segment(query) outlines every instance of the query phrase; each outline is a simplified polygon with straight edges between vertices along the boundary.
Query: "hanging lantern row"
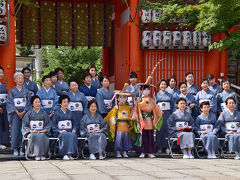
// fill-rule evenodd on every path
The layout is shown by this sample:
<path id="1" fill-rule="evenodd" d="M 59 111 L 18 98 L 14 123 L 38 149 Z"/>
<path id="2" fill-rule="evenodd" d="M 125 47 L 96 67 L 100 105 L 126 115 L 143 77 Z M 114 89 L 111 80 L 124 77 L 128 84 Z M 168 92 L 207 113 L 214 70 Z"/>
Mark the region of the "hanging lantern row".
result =
<path id="1" fill-rule="evenodd" d="M 200 32 L 194 31 L 192 32 L 187 30 L 185 31 L 172 31 L 166 30 L 162 31 L 156 30 L 152 31 L 146 29 L 146 30 L 142 31 L 142 47 L 145 49 L 206 49 L 208 46 L 211 40 L 211 35 L 210 35 L 206 32 Z"/>
<path id="2" fill-rule="evenodd" d="M 1 24 L 0 25 L 0 42 L 6 42 L 7 40 L 7 27 L 5 25 Z"/>
<path id="3" fill-rule="evenodd" d="M 0 16 L 5 16 L 6 14 L 6 2 L 4 1 L 0 1 Z"/>
<path id="4" fill-rule="evenodd" d="M 141 22 L 144 23 L 148 23 L 153 22 L 160 18 L 160 17 L 163 12 L 158 11 L 154 10 L 141 10 L 140 12 Z"/>

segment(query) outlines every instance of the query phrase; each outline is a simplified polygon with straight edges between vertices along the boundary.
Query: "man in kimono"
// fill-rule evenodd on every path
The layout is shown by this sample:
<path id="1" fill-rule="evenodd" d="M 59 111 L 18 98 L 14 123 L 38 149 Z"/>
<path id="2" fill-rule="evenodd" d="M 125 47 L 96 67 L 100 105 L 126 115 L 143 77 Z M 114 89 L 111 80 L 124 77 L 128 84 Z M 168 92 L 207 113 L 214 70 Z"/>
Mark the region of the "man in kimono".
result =
<path id="1" fill-rule="evenodd" d="M 196 94 L 200 91 L 200 88 L 196 85 L 194 83 L 194 79 L 193 72 L 187 72 L 186 75 L 185 74 L 188 89 L 188 93 L 193 95 L 195 98 Z"/>
<path id="2" fill-rule="evenodd" d="M 215 82 L 215 78 L 212 74 L 208 74 L 207 78 L 209 82 L 209 90 L 212 91 L 215 96 L 217 96 L 222 90 L 221 86 Z"/>
<path id="3" fill-rule="evenodd" d="M 126 93 L 127 92 L 131 93 L 131 96 L 128 96 L 128 102 L 131 107 L 133 106 L 132 98 L 133 96 L 134 100 L 135 102 L 139 96 L 141 92 L 140 86 L 137 85 L 137 81 L 138 77 L 136 73 L 134 72 L 130 72 L 129 78 L 130 84 L 126 89 Z"/>
<path id="4" fill-rule="evenodd" d="M 6 149 L 6 146 L 9 142 L 9 125 L 7 113 L 6 108 L 6 103 L 8 94 L 6 86 L 2 83 L 0 81 L 0 150 L 2 149 Z M 0 67 L 0 80 L 2 80 L 4 76 L 4 69 L 1 65 Z"/>
<path id="5" fill-rule="evenodd" d="M 23 86 L 24 81 L 24 77 L 22 73 L 16 72 L 14 75 L 14 79 L 16 83 L 16 86 L 11 89 L 7 98 L 7 106 L 6 106 L 8 114 L 8 119 L 11 126 L 11 148 L 13 151 L 13 155 L 18 156 L 20 152 L 20 155 L 24 155 L 24 154 L 21 149 L 21 141 L 22 135 L 21 131 L 22 125 L 22 119 L 24 116 L 26 112 L 30 110 L 30 96 L 31 98 L 29 91 L 24 87 Z"/>
<path id="6" fill-rule="evenodd" d="M 67 109 L 69 105 L 70 99 L 67 95 L 64 94 L 59 97 L 59 103 L 61 107 L 55 112 L 53 117 L 52 120 L 52 125 L 53 137 L 58 137 L 59 139 L 59 156 L 63 157 L 63 160 L 74 160 L 73 155 L 76 154 L 77 150 L 77 135 L 76 135 L 78 128 L 79 124 L 78 119 L 75 118 L 70 110 Z"/>
<path id="7" fill-rule="evenodd" d="M 61 91 L 61 87 L 58 83 L 57 85 L 57 74 L 54 70 L 53 72 L 50 72 L 49 75 L 51 79 L 52 85 L 51 83 L 51 88 L 52 88 L 56 91 L 58 98 L 60 96 L 62 92 Z"/>
<path id="8" fill-rule="evenodd" d="M 58 98 L 56 93 L 54 89 L 51 88 L 51 79 L 49 75 L 47 75 L 42 78 L 43 87 L 37 92 L 37 94 L 41 100 L 41 108 L 42 108 L 46 111 L 51 119 L 54 113 L 59 107 L 58 102 Z"/>
<path id="9" fill-rule="evenodd" d="M 63 82 L 64 74 L 64 70 L 61 68 L 56 68 L 55 71 L 57 74 L 58 82 L 57 80 L 56 85 L 60 87 L 61 91 L 61 94 L 59 95 L 65 94 L 69 91 L 69 87 L 67 83 L 64 81 Z"/>
<path id="10" fill-rule="evenodd" d="M 90 101 L 96 97 L 97 92 L 97 88 L 92 85 L 91 86 L 91 82 L 92 80 L 91 75 L 90 73 L 86 73 L 85 75 L 84 73 L 83 79 L 84 83 L 80 88 L 79 86 L 79 91 L 83 93 L 88 101 Z"/>
<path id="11" fill-rule="evenodd" d="M 96 74 L 97 71 L 95 66 L 94 65 L 90 65 L 88 68 L 88 72 L 91 74 L 92 78 L 91 85 L 95 87 L 96 89 L 100 89 L 101 87 L 100 81 L 97 79 Z"/>
<path id="12" fill-rule="evenodd" d="M 37 95 L 36 94 L 38 90 L 38 88 L 36 84 L 36 83 L 30 80 L 31 72 L 30 68 L 26 67 L 22 69 L 22 73 L 24 76 L 24 82 L 23 86 L 27 89 L 28 89 L 31 96 Z"/>

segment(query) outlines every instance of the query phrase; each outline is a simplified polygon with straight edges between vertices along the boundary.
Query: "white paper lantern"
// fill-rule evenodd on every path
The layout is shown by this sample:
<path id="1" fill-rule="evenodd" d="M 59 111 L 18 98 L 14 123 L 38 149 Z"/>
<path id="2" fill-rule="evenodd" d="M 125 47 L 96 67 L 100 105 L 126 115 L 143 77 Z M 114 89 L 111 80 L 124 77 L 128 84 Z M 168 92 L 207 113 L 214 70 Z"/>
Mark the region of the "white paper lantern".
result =
<path id="1" fill-rule="evenodd" d="M 4 25 L 0 24 L 0 42 L 3 42 L 7 41 L 7 27 Z"/>
<path id="2" fill-rule="evenodd" d="M 192 35 L 190 31 L 183 31 L 182 34 L 182 43 L 184 47 L 188 47 L 191 46 L 192 42 Z"/>
<path id="3" fill-rule="evenodd" d="M 0 16 L 4 16 L 6 13 L 6 3 L 7 2 L 3 1 L 0 0 Z"/>
<path id="4" fill-rule="evenodd" d="M 160 11 L 153 10 L 152 13 L 152 22 L 153 22 L 160 19 L 161 13 Z"/>
<path id="5" fill-rule="evenodd" d="M 142 33 L 142 47 L 147 48 L 149 48 L 152 44 L 152 32 L 148 30 L 144 30 Z"/>
<path id="6" fill-rule="evenodd" d="M 162 32 L 158 30 L 154 30 L 152 34 L 153 34 L 153 45 L 156 49 L 157 48 L 162 44 Z"/>
<path id="7" fill-rule="evenodd" d="M 163 31 L 163 45 L 164 47 L 168 47 L 172 44 L 172 40 L 171 31 L 165 30 L 167 31 Z"/>
<path id="8" fill-rule="evenodd" d="M 173 46 L 175 47 L 179 47 L 181 44 L 181 40 L 182 36 L 181 38 L 181 32 L 179 31 L 174 31 L 172 32 L 173 40 Z"/>
<path id="9" fill-rule="evenodd" d="M 147 23 L 151 22 L 151 10 L 141 10 L 141 19 L 142 23 Z"/>
<path id="10" fill-rule="evenodd" d="M 193 34 L 193 43 L 194 47 L 197 47 L 201 46 L 202 40 L 202 33 L 200 32 L 195 31 L 191 34 Z"/>
<path id="11" fill-rule="evenodd" d="M 211 40 L 211 35 L 206 32 L 202 32 L 202 36 L 203 36 L 202 42 L 204 47 L 208 47 L 209 44 Z"/>

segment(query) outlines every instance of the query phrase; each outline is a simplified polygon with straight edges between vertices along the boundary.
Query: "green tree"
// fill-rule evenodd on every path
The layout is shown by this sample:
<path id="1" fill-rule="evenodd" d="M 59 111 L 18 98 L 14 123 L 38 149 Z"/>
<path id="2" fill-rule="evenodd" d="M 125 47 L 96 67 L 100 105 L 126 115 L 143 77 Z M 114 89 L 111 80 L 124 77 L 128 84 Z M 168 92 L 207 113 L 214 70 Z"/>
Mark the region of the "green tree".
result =
<path id="1" fill-rule="evenodd" d="M 89 65 L 95 65 L 97 69 L 97 71 L 100 71 L 101 67 L 100 61 L 99 60 L 102 55 L 102 48 L 100 47 L 93 47 L 89 50 L 88 47 L 77 47 L 74 49 L 70 48 L 72 47 L 62 46 L 58 48 L 55 48 L 55 46 L 45 46 L 41 48 L 43 61 L 43 71 L 44 71 L 43 75 L 45 75 L 52 71 L 54 71 L 56 67 L 61 67 L 64 71 L 65 76 L 64 78 L 67 82 L 70 78 L 74 78 L 78 79 L 79 83 L 82 83 L 82 77 L 86 70 Z"/>
<path id="2" fill-rule="evenodd" d="M 224 49 L 230 49 L 234 51 L 236 55 L 240 55 L 240 31 L 230 32 L 230 29 L 234 26 L 238 26 L 240 21 L 240 0 L 198 0 L 200 1 L 192 0 L 169 0 L 165 1 L 159 0 L 153 1 L 141 1 L 139 5 L 139 9 L 152 9 L 159 10 L 164 12 L 159 21 L 161 23 L 165 26 L 174 18 L 180 20 L 179 27 L 190 27 L 194 28 L 198 31 L 205 31 L 212 34 L 216 34 L 220 32 L 224 33 L 226 36 L 226 38 L 218 42 L 214 42 L 213 44 L 210 44 L 209 49 L 215 49 L 220 51 Z"/>

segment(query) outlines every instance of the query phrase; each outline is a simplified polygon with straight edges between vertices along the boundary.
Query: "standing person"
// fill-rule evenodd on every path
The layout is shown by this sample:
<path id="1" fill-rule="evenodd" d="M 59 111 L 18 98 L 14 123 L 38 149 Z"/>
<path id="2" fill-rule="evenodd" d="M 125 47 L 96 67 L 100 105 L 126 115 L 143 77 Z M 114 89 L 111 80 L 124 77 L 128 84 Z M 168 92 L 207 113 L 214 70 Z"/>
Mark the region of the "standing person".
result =
<path id="1" fill-rule="evenodd" d="M 56 92 L 59 99 L 59 95 L 60 96 L 62 92 L 61 91 L 61 87 L 58 83 L 57 85 L 57 74 L 54 70 L 53 72 L 50 72 L 49 75 L 51 79 L 52 85 L 51 83 L 51 88 L 53 88 Z"/>
<path id="2" fill-rule="evenodd" d="M 99 81 L 96 76 L 97 71 L 95 66 L 94 65 L 90 65 L 88 68 L 88 72 L 91 74 L 92 78 L 91 85 L 95 87 L 96 89 L 100 89 L 101 87 L 101 85 Z"/>
<path id="3" fill-rule="evenodd" d="M 20 152 L 20 155 L 24 155 L 21 148 L 21 141 L 22 135 L 21 131 L 22 125 L 22 119 L 24 116 L 26 112 L 30 110 L 30 94 L 28 90 L 24 87 L 23 86 L 24 81 L 24 77 L 22 73 L 16 72 L 14 75 L 14 79 L 16 83 L 16 86 L 11 89 L 7 98 L 6 108 L 7 108 L 8 115 L 8 119 L 11 126 L 11 148 L 13 151 L 13 155 L 18 156 Z"/>
<path id="4" fill-rule="evenodd" d="M 223 91 L 222 92 L 218 94 L 217 99 L 217 103 L 218 111 L 219 113 L 224 111 L 226 108 L 226 104 L 225 102 L 228 97 L 232 97 L 234 98 L 236 102 L 236 106 L 235 107 L 237 111 L 238 107 L 238 99 L 236 93 L 230 90 L 230 83 L 228 79 L 224 78 L 223 78 L 221 83 L 222 85 L 222 86 Z"/>
<path id="5" fill-rule="evenodd" d="M 38 88 L 36 84 L 36 83 L 30 80 L 31 72 L 30 68 L 26 67 L 22 69 L 22 73 L 24 76 L 24 82 L 23 86 L 27 89 L 28 89 L 31 96 L 37 95 L 36 94 L 38 90 Z"/>
<path id="6" fill-rule="evenodd" d="M 173 96 L 175 103 L 176 101 L 176 100 L 179 94 L 181 93 L 179 89 L 177 89 L 177 81 L 175 77 L 176 76 L 172 76 L 167 80 L 167 84 L 168 86 L 166 90 L 166 91 Z"/>
<path id="7" fill-rule="evenodd" d="M 114 104 L 112 104 L 112 99 L 114 95 L 114 92 L 109 90 L 109 78 L 106 76 L 102 76 L 100 79 L 101 84 L 102 86 L 99 90 L 96 95 L 96 100 L 98 104 L 98 110 L 100 114 L 101 114 L 104 119 L 108 113 L 112 108 Z"/>
<path id="8" fill-rule="evenodd" d="M 6 149 L 6 146 L 9 142 L 9 125 L 7 113 L 6 108 L 6 103 L 8 94 L 6 86 L 2 83 L 0 81 L 0 150 L 2 149 Z M 1 65 L 0 67 L 0 80 L 2 80 L 4 76 L 4 69 Z"/>
<path id="9" fill-rule="evenodd" d="M 188 93 L 193 95 L 195 98 L 196 94 L 200 91 L 200 88 L 196 85 L 194 83 L 194 77 L 193 72 L 190 72 L 190 71 L 185 74 L 188 90 Z"/>
<path id="10" fill-rule="evenodd" d="M 195 122 L 195 126 L 194 127 L 196 131 L 197 136 L 201 138 L 202 139 L 205 150 L 208 152 L 208 158 L 211 159 L 215 159 L 217 158 L 215 154 L 218 150 L 219 144 L 218 137 L 215 135 L 217 134 L 218 126 L 217 119 L 215 114 L 209 112 L 210 110 L 209 106 L 210 106 L 208 101 L 205 101 L 201 103 L 200 106 L 202 112 L 197 118 Z"/>
<path id="11" fill-rule="evenodd" d="M 201 103 L 201 102 L 205 101 L 209 101 L 210 105 L 210 111 L 216 114 L 217 112 L 217 103 L 216 96 L 212 93 L 214 92 L 210 91 L 208 87 L 209 87 L 209 83 L 207 79 L 205 77 L 203 80 L 202 78 L 201 84 L 202 90 L 198 92 L 195 98 L 198 104 L 198 108 Z"/>
<path id="12" fill-rule="evenodd" d="M 218 119 L 218 124 L 219 122 L 221 130 L 225 135 L 225 136 L 228 140 L 228 144 L 229 152 L 231 153 L 235 153 L 235 159 L 238 160 L 240 159 L 240 126 L 239 128 L 240 120 L 240 113 L 239 111 L 235 109 L 236 103 L 235 99 L 232 97 L 228 97 L 225 102 L 227 107 L 220 115 Z"/>
<path id="13" fill-rule="evenodd" d="M 69 105 L 70 99 L 67 95 L 61 95 L 59 98 L 59 103 L 61 108 L 58 109 L 54 114 L 52 120 L 52 126 L 53 136 L 59 138 L 59 156 L 63 157 L 63 160 L 74 160 L 73 155 L 76 154 L 77 150 L 77 135 L 76 135 L 78 128 L 79 124 L 77 119 L 73 116 L 72 112 L 67 109 Z"/>
<path id="14" fill-rule="evenodd" d="M 104 159 L 103 153 L 105 153 L 105 151 L 107 144 L 107 139 L 106 139 L 108 132 L 107 123 L 97 111 L 97 103 L 93 98 L 92 100 L 88 102 L 88 111 L 84 116 L 81 121 L 80 129 L 80 133 L 82 137 L 87 137 L 88 139 L 88 143 L 90 155 L 89 159 L 93 160 L 96 159 L 95 154 L 98 153 L 99 155 L 99 159 Z"/>
<path id="15" fill-rule="evenodd" d="M 187 102 L 186 99 L 182 98 L 179 98 L 177 101 L 177 105 L 178 109 L 170 115 L 169 120 L 168 118 L 169 136 L 171 138 L 179 138 L 180 147 L 183 153 L 184 154 L 183 159 L 192 159 L 194 158 L 191 151 L 192 151 L 192 148 L 194 148 L 194 142 L 195 136 L 193 132 L 188 132 L 193 128 L 192 126 L 194 125 L 194 121 L 190 113 L 186 112 L 185 110 Z"/>
<path id="16" fill-rule="evenodd" d="M 156 95 L 156 103 L 158 106 L 163 112 L 163 120 L 162 129 L 161 127 L 160 131 L 157 131 L 156 136 L 156 140 L 157 148 L 159 153 L 162 153 L 162 148 L 166 149 L 166 153 L 169 153 L 168 143 L 166 139 L 164 138 L 168 137 L 168 127 L 167 120 L 172 113 L 173 112 L 174 112 L 176 108 L 175 105 L 175 101 L 172 95 L 166 91 L 167 87 L 167 81 L 164 79 L 163 79 L 158 82 L 158 85 L 160 89 L 160 90 Z"/>
<path id="17" fill-rule="evenodd" d="M 69 87 L 67 83 L 64 81 L 63 82 L 64 74 L 64 70 L 61 68 L 56 68 L 55 71 L 57 74 L 58 82 L 57 80 L 56 85 L 60 87 L 61 91 L 61 94 L 59 95 L 65 94 L 69 91 Z"/>
<path id="18" fill-rule="evenodd" d="M 79 91 L 83 93 L 88 101 L 90 101 L 96 97 L 97 92 L 97 88 L 92 85 L 91 86 L 92 77 L 91 79 L 91 74 L 87 72 L 88 73 L 84 74 L 83 79 L 84 83 L 83 85 L 79 87 Z"/>
<path id="19" fill-rule="evenodd" d="M 47 155 L 49 148 L 49 140 L 51 125 L 50 119 L 47 113 L 42 109 L 40 109 L 41 103 L 40 97 L 38 96 L 32 96 L 31 101 L 32 106 L 33 108 L 29 111 L 26 114 L 23 119 L 23 123 L 22 130 L 23 137 L 28 138 L 28 145 L 25 153 L 28 155 L 33 155 L 35 156 L 35 160 L 45 160 L 45 156 Z"/>
<path id="20" fill-rule="evenodd" d="M 128 96 L 128 102 L 131 107 L 133 106 L 132 97 L 134 98 L 134 101 L 136 101 L 140 94 L 141 93 L 140 86 L 137 85 L 137 83 L 138 77 L 136 72 L 130 72 L 129 78 L 130 84 L 126 89 L 126 93 L 127 92 L 131 93 L 131 96 Z"/>
<path id="21" fill-rule="evenodd" d="M 209 82 L 209 90 L 212 91 L 215 96 L 217 96 L 222 90 L 221 86 L 215 82 L 215 78 L 212 74 L 208 74 L 207 78 Z"/>
<path id="22" fill-rule="evenodd" d="M 51 79 L 49 75 L 45 75 L 47 76 L 43 76 L 42 80 L 43 86 L 37 93 L 41 100 L 41 108 L 45 110 L 49 116 L 51 119 L 54 113 L 59 107 L 58 102 L 58 98 L 55 90 L 51 88 Z"/>

